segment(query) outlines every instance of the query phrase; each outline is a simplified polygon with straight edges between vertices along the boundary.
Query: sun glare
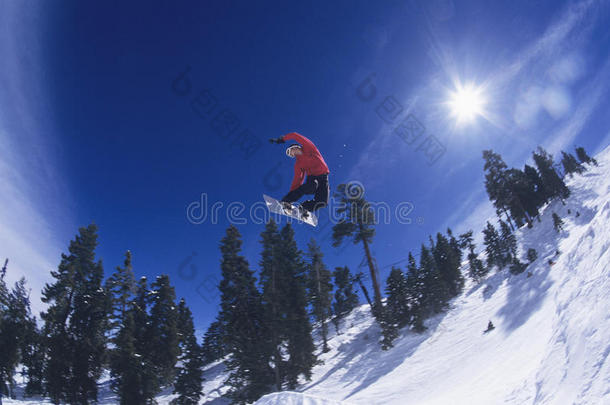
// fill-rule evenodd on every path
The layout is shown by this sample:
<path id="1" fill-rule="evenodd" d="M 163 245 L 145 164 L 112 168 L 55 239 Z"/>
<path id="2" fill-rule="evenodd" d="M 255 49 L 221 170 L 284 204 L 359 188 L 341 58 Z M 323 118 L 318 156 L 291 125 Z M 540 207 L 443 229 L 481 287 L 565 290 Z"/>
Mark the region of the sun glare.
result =
<path id="1" fill-rule="evenodd" d="M 456 119 L 458 123 L 467 123 L 473 121 L 478 116 L 484 114 L 485 99 L 481 89 L 477 88 L 472 85 L 466 85 L 464 86 L 458 86 L 456 90 L 450 94 L 450 98 L 448 103 L 452 114 Z"/>

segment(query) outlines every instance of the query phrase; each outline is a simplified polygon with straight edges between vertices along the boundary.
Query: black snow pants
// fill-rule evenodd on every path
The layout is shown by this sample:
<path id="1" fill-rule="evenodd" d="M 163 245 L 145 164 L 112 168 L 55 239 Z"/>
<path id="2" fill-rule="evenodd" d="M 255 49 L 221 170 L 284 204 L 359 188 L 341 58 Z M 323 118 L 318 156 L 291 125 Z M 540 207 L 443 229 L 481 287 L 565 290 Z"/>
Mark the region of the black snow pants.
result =
<path id="1" fill-rule="evenodd" d="M 329 187 L 328 174 L 322 174 L 324 175 L 312 176 L 307 176 L 305 183 L 290 192 L 282 198 L 282 201 L 291 203 L 296 201 L 306 194 L 310 195 L 313 194 L 315 198 L 305 201 L 301 204 L 304 209 L 311 212 L 324 207 L 328 205 L 329 195 Z"/>

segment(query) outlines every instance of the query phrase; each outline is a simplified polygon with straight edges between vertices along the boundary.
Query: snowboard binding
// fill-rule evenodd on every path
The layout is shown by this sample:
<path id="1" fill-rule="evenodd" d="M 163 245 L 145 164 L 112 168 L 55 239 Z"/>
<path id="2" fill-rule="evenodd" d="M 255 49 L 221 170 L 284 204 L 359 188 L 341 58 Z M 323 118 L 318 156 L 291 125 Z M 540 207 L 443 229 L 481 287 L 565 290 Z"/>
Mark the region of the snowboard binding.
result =
<path id="1" fill-rule="evenodd" d="M 288 202 L 282 201 L 281 203 L 283 208 L 286 213 L 296 215 L 295 210 L 299 210 L 298 211 L 302 218 L 307 219 L 309 216 L 309 211 L 308 211 L 301 205 L 300 204 L 295 206 Z"/>

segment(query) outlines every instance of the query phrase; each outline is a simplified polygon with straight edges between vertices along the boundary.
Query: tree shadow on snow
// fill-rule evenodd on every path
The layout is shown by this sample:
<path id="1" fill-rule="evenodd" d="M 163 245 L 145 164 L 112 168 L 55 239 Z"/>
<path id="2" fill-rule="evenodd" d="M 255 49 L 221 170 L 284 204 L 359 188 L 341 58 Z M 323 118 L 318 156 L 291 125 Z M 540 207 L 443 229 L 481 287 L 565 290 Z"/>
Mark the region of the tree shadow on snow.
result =
<path id="1" fill-rule="evenodd" d="M 357 382 L 360 383 L 343 399 L 347 399 L 374 383 L 380 378 L 394 370 L 416 351 L 421 344 L 431 337 L 446 314 L 442 313 L 426 321 L 427 330 L 421 334 L 410 331 L 407 327 L 401 329 L 399 337 L 394 342 L 395 346 L 387 351 L 383 351 L 378 341 L 380 334 L 380 327 L 375 323 L 359 334 L 358 338 L 342 344 L 338 349 L 337 357 L 342 358 L 316 382 L 304 388 L 307 390 L 323 382 L 338 371 L 346 370 L 339 380 L 345 387 Z"/>
<path id="2" fill-rule="evenodd" d="M 496 314 L 504 319 L 506 328 L 510 331 L 518 328 L 526 322 L 542 305 L 549 289 L 553 282 L 549 275 L 554 269 L 553 264 L 548 262 L 556 263 L 560 254 L 559 247 L 561 239 L 569 235 L 568 231 L 564 230 L 559 233 L 554 229 L 551 213 L 555 212 L 566 222 L 564 226 L 568 229 L 574 226 L 583 226 L 589 223 L 595 216 L 596 210 L 588 206 L 588 201 L 596 196 L 594 190 L 584 189 L 574 190 L 564 205 L 557 201 L 553 201 L 545 209 L 541 222 L 535 222 L 533 229 L 522 228 L 520 238 L 521 246 L 524 253 L 529 248 L 535 248 L 539 258 L 528 266 L 524 272 L 518 275 L 509 277 L 507 281 L 508 293 L 505 305 Z M 526 276 L 531 272 L 531 277 Z"/>
<path id="3" fill-rule="evenodd" d="M 551 268 L 548 264 L 539 266 L 531 278 L 526 277 L 527 270 L 522 274 L 508 278 L 508 292 L 505 305 L 496 314 L 504 319 L 503 325 L 506 330 L 511 331 L 516 329 L 523 325 L 542 305 L 549 289 L 553 282 L 548 278 Z"/>
<path id="4" fill-rule="evenodd" d="M 552 270 L 549 260 L 556 261 L 558 248 L 561 235 L 554 231 L 550 218 L 546 218 L 542 223 L 538 223 L 531 229 L 524 228 L 520 240 L 524 251 L 531 247 L 536 247 L 538 255 L 537 260 L 527 266 L 523 273 L 516 275 L 510 275 L 506 281 L 508 290 L 506 301 L 504 305 L 496 314 L 504 320 L 503 325 L 509 331 L 515 330 L 524 324 L 542 305 L 549 289 L 553 283 L 549 275 Z M 503 271 L 508 273 L 508 268 Z"/>
<path id="5" fill-rule="evenodd" d="M 497 272 L 490 276 L 489 276 L 484 280 L 471 287 L 465 295 L 469 296 L 476 292 L 480 289 L 483 289 L 482 294 L 485 301 L 492 297 L 502 283 L 506 276 L 503 272 Z"/>

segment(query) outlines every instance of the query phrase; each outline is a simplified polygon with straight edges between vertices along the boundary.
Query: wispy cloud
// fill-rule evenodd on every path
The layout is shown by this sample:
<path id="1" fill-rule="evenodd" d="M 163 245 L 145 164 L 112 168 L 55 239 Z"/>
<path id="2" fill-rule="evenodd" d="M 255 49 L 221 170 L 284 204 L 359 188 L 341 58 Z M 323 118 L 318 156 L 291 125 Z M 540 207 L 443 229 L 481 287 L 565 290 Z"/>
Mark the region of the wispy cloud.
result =
<path id="1" fill-rule="evenodd" d="M 512 81 L 516 76 L 526 70 L 534 63 L 540 63 L 541 61 L 556 57 L 558 52 L 571 44 L 567 37 L 575 35 L 574 30 L 579 29 L 584 34 L 581 24 L 582 20 L 591 13 L 591 9 L 597 2 L 594 0 L 572 3 L 565 7 L 559 18 L 547 28 L 542 36 L 529 44 L 514 58 L 513 62 L 499 71 L 491 77 L 490 81 L 499 85 Z M 584 28 L 587 31 L 592 27 Z"/>
<path id="2" fill-rule="evenodd" d="M 590 0 L 567 5 L 539 38 L 532 41 L 513 57 L 511 62 L 503 64 L 485 80 L 484 87 L 497 98 L 506 98 L 507 93 L 514 94 L 516 87 L 523 87 L 522 83 L 531 83 L 536 78 L 549 74 L 548 67 L 559 61 L 562 55 L 576 49 L 593 29 L 597 2 Z M 435 98 L 441 87 L 439 73 L 446 76 L 446 81 L 453 82 L 457 80 L 456 58 L 451 49 L 443 44 L 436 32 L 437 21 L 423 8 L 423 28 L 428 39 L 429 54 L 441 71 L 433 74 L 428 83 L 423 83 L 416 89 L 412 89 L 407 96 L 400 90 L 391 94 L 404 106 L 404 116 L 416 107 L 419 114 L 425 111 L 426 115 L 418 118 L 425 121 L 428 132 L 447 136 L 451 126 L 441 112 L 436 110 L 439 103 Z M 379 119 L 378 128 L 368 144 L 362 151 L 357 162 L 349 173 L 351 177 L 374 182 L 376 178 L 369 173 L 388 170 L 396 159 L 405 158 L 404 153 L 411 152 L 400 146 L 398 138 L 391 133 L 391 126 L 385 124 Z M 569 140 L 576 130 L 580 130 L 594 109 L 599 97 L 603 95 L 605 73 L 600 73 L 596 79 L 588 84 L 595 96 L 576 106 L 568 124 L 562 123 L 563 130 L 557 131 L 544 142 L 540 139 L 534 142 L 547 144 L 552 138 Z M 523 128 L 515 124 L 514 115 L 505 110 L 512 108 L 510 104 L 502 103 L 502 111 L 490 110 L 488 119 L 506 135 L 518 141 L 523 145 L 531 145 L 532 139 L 523 135 Z M 541 103 L 550 114 L 556 114 L 558 119 L 567 116 L 569 107 L 573 105 L 571 97 L 562 99 L 562 88 L 558 86 L 550 86 L 540 91 Z M 519 110 L 521 103 L 517 103 L 516 117 L 525 119 L 526 112 L 536 114 L 531 105 L 527 105 Z M 370 72 L 360 72 L 354 82 L 356 87 Z M 374 115 L 375 106 L 371 105 L 370 115 Z M 442 168 L 451 172 L 454 168 Z M 384 89 L 378 89 L 382 94 Z M 375 100 L 378 105 L 380 100 Z"/>
<path id="3" fill-rule="evenodd" d="M 4 159 L 0 167 L 0 194 L 2 201 L 2 210 L 0 214 L 0 259 L 10 258 L 7 274 L 7 281 L 11 283 L 25 276 L 32 291 L 32 307 L 35 312 L 41 311 L 42 307 L 39 299 L 41 290 L 45 282 L 49 280 L 49 271 L 57 267 L 60 251 L 56 235 L 39 208 L 40 202 L 23 192 L 36 182 L 29 173 L 17 172 L 14 154 L 5 147 L 7 134 L 4 132 L 0 134 L 3 140 L 0 150 Z"/>
<path id="4" fill-rule="evenodd" d="M 594 154 L 598 154 L 599 153 L 603 150 L 610 146 L 610 130 L 606 135 L 599 143 L 594 152 Z"/>
<path id="5" fill-rule="evenodd" d="M 517 100 L 516 118 L 523 119 L 532 124 L 528 131 L 534 135 L 530 142 L 545 145 L 550 152 L 556 152 L 569 144 L 581 132 L 607 91 L 610 71 L 610 57 L 593 78 L 588 80 L 581 90 L 574 96 L 565 94 L 564 88 L 557 86 L 548 86 L 535 93 L 542 80 L 557 80 L 557 74 L 570 73 L 574 76 L 581 66 L 561 66 L 560 71 L 550 71 L 562 61 L 573 60 L 564 56 L 578 54 L 578 49 L 590 34 L 595 24 L 595 1 L 584 1 L 567 5 L 558 17 L 545 31 L 541 37 L 533 41 L 514 57 L 514 61 L 490 76 L 489 83 L 495 88 L 499 95 L 518 86 L 525 89 L 524 83 L 530 83 L 533 91 L 524 95 L 536 98 L 536 106 L 529 104 L 519 112 L 519 104 L 523 100 Z M 492 205 L 487 201 L 487 197 L 480 190 L 472 189 L 473 195 L 480 195 L 479 199 L 466 201 L 459 206 L 449 220 L 463 219 L 454 227 L 458 230 L 481 230 L 487 219 L 495 215 Z M 519 119 L 497 119 L 494 123 L 511 137 L 523 140 L 522 129 Z M 555 119 L 554 126 L 558 129 L 536 128 L 535 116 L 540 112 L 540 108 L 544 108 Z M 525 164 L 529 155 L 529 150 L 509 152 L 513 156 L 518 156 Z M 525 112 L 533 114 L 530 118 L 521 116 Z M 562 77 L 566 80 L 574 80 L 576 77 Z M 543 134 L 552 133 L 543 140 Z M 505 117 L 516 117 L 504 113 Z"/>
<path id="6" fill-rule="evenodd" d="M 0 53 L 4 56 L 0 62 L 0 82 L 4 91 L 0 98 L 0 198 L 2 202 L 0 213 L 0 259 L 9 258 L 7 280 L 10 284 L 22 277 L 26 278 L 31 291 L 32 309 L 36 314 L 44 307 L 39 299 L 41 289 L 50 278 L 50 271 L 57 267 L 62 249 L 66 244 L 64 230 L 72 225 L 66 210 L 69 199 L 65 185 L 57 168 L 56 147 L 52 133 L 52 117 L 48 116 L 48 107 L 42 83 L 44 72 L 43 62 L 39 58 L 42 48 L 39 42 L 37 12 L 31 8 L 24 14 L 21 3 L 3 4 L 0 20 L 2 31 L 0 38 Z"/>
<path id="7" fill-rule="evenodd" d="M 552 153 L 556 153 L 563 149 L 566 149 L 581 132 L 593 113 L 599 105 L 601 100 L 608 94 L 608 84 L 610 81 L 610 56 L 593 79 L 588 82 L 581 93 L 580 102 L 576 107 L 568 122 L 561 124 L 562 128 L 558 130 L 544 141 L 544 145 L 548 145 L 547 149 Z"/>

